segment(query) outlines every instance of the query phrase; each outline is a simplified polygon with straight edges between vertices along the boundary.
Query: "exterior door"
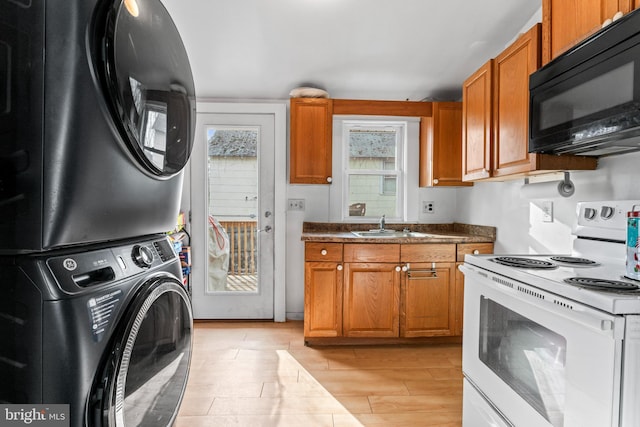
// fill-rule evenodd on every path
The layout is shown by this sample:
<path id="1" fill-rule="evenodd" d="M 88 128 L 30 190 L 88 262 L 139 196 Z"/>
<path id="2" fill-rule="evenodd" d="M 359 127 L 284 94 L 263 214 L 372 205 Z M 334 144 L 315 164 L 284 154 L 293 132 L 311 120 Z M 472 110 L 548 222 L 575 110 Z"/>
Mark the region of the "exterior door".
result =
<path id="1" fill-rule="evenodd" d="M 275 167 L 275 116 L 270 114 L 198 113 L 195 144 L 191 167 L 191 188 L 193 279 L 192 284 L 194 317 L 202 319 L 274 319 L 274 287 Z"/>

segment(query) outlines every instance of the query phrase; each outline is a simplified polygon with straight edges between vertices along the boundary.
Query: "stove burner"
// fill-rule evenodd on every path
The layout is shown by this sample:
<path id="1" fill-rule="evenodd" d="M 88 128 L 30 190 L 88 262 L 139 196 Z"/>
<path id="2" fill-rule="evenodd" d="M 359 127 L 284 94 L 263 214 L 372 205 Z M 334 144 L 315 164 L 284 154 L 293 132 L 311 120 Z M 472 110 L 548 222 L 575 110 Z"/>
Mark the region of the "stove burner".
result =
<path id="1" fill-rule="evenodd" d="M 564 279 L 564 282 L 576 286 L 589 289 L 614 292 L 627 291 L 635 291 L 640 289 L 638 286 L 632 283 L 614 280 L 584 277 L 573 277 Z"/>
<path id="2" fill-rule="evenodd" d="M 576 265 L 594 265 L 598 263 L 589 259 L 577 257 L 567 256 L 554 256 L 550 258 L 551 260 L 562 263 Z"/>
<path id="3" fill-rule="evenodd" d="M 547 261 L 529 258 L 517 257 L 510 257 L 506 256 L 504 257 L 500 257 L 492 258 L 491 261 L 510 267 L 532 269 L 553 269 L 558 267 L 552 263 Z"/>

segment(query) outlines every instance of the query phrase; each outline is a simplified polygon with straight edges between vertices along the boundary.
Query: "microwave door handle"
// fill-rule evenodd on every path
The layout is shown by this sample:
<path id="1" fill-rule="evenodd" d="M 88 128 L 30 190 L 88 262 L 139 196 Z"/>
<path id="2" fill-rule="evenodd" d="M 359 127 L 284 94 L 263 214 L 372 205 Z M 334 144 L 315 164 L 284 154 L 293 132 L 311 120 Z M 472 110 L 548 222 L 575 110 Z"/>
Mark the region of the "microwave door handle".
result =
<path id="1" fill-rule="evenodd" d="M 502 276 L 496 281 L 489 277 L 490 273 L 476 270 L 476 268 L 461 264 L 458 269 L 465 274 L 465 287 L 473 285 L 473 280 L 478 280 L 482 285 L 527 304 L 531 304 L 541 309 L 590 328 L 597 331 L 612 334 L 615 339 L 621 339 L 624 333 L 623 329 L 624 321 L 620 316 L 613 316 L 578 304 L 572 301 L 536 288 L 530 285 L 523 285 L 516 281 Z"/>

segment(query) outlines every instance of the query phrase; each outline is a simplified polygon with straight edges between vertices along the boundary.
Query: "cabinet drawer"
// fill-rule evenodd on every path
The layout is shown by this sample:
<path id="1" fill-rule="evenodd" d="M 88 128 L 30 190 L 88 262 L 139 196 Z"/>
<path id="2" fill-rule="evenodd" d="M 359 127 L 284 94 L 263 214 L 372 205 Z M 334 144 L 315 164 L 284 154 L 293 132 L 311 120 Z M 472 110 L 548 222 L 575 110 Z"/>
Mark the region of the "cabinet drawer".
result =
<path id="1" fill-rule="evenodd" d="M 344 262 L 383 262 L 390 263 L 399 262 L 400 256 L 400 244 L 344 244 Z"/>
<path id="2" fill-rule="evenodd" d="M 402 245 L 401 256 L 401 262 L 451 262 L 455 261 L 456 253 L 456 244 L 406 244 Z"/>
<path id="3" fill-rule="evenodd" d="M 493 253 L 493 243 L 470 243 L 466 244 L 457 244 L 457 261 L 462 262 L 466 254 L 489 254 Z"/>
<path id="4" fill-rule="evenodd" d="M 343 243 L 310 242 L 305 244 L 305 261 L 322 261 L 341 262 L 343 253 Z"/>

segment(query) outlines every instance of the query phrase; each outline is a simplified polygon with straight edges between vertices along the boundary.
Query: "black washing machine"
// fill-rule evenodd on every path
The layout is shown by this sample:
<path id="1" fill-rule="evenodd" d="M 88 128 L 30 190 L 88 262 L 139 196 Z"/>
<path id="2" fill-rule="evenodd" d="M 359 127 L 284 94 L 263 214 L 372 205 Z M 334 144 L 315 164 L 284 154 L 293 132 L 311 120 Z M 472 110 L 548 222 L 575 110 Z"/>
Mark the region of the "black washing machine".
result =
<path id="1" fill-rule="evenodd" d="M 175 25 L 160 0 L 0 0 L 0 236 L 0 253 L 25 253 L 164 232 L 174 228 L 182 189 L 182 171 L 190 156 L 195 126 L 195 89 L 187 53 Z"/>
<path id="2" fill-rule="evenodd" d="M 6 404 L 69 404 L 70 426 L 170 426 L 174 421 L 185 388 L 189 370 L 193 321 L 189 298 L 182 285 L 180 263 L 168 239 L 162 235 L 140 241 L 129 241 L 114 247 L 94 246 L 85 248 L 83 252 L 63 251 L 0 258 L 0 281 L 2 292 L 0 303 L 0 402 Z"/>

